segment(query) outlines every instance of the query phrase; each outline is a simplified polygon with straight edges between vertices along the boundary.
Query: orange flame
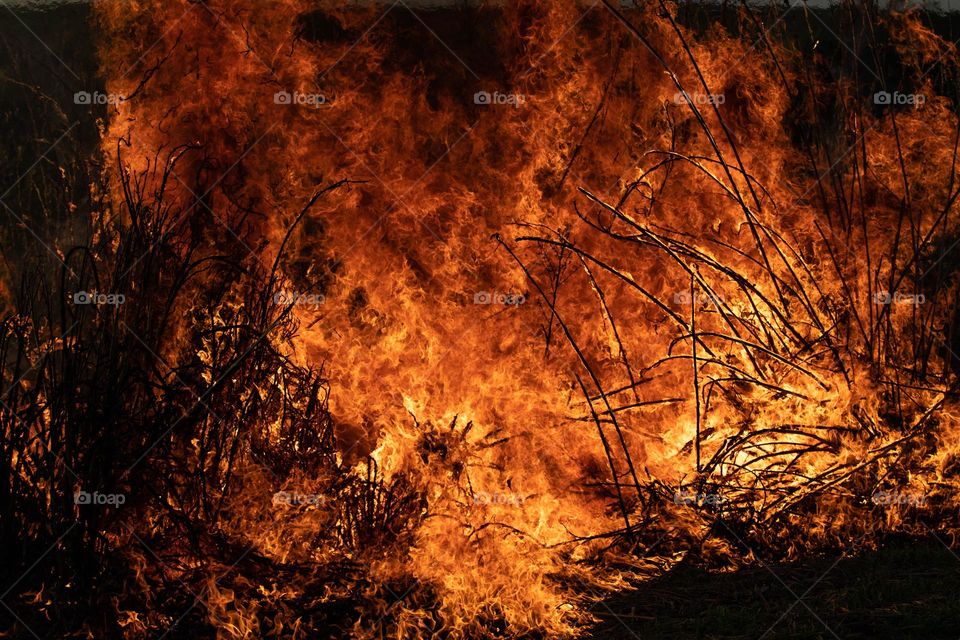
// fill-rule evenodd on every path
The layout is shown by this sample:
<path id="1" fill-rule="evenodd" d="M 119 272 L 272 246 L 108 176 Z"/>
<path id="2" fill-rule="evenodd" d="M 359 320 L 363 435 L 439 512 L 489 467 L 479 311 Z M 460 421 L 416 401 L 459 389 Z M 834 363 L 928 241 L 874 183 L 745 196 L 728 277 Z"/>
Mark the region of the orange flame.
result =
<path id="1" fill-rule="evenodd" d="M 744 42 L 719 32 L 698 39 L 652 8 L 624 16 L 603 5 L 522 2 L 493 11 L 466 10 L 449 24 L 401 5 L 360 9 L 296 0 L 267 3 L 142 0 L 98 5 L 105 36 L 101 54 L 110 92 L 124 98 L 111 113 L 103 144 L 122 153 L 120 171 L 138 172 L 176 159 L 177 191 L 190 216 L 216 216 L 258 261 L 271 264 L 283 245 L 284 303 L 292 303 L 302 328 L 290 347 L 307 363 L 324 363 L 331 381 L 330 403 L 344 460 L 360 478 L 373 466 L 384 484 L 400 482 L 424 502 L 412 536 L 354 554 L 372 578 L 369 595 L 385 604 L 356 623 L 361 635 L 392 615 L 398 637 L 411 637 L 434 623 L 416 603 L 397 605 L 389 585 L 414 583 L 438 595 L 440 620 L 453 637 L 475 637 L 485 617 L 502 619 L 509 633 L 572 634 L 588 617 L 580 606 L 590 586 L 622 586 L 625 575 L 588 563 L 608 552 L 606 533 L 653 522 L 640 486 L 664 486 L 693 493 L 656 511 L 663 522 L 692 539 L 707 537 L 708 520 L 685 506 L 704 506 L 706 486 L 729 486 L 727 498 L 746 494 L 758 511 L 793 497 L 794 479 L 758 492 L 761 464 L 832 483 L 837 465 L 855 464 L 898 442 L 896 433 L 865 441 L 862 425 L 881 425 L 885 394 L 868 343 L 852 333 L 838 361 L 830 343 L 837 324 L 830 302 L 850 297 L 839 271 L 855 284 L 860 316 L 874 314 L 872 275 L 856 254 L 831 256 L 822 250 L 830 226 L 813 198 L 804 157 L 782 123 L 798 108 L 780 75 Z M 234 502 L 236 532 L 256 521 L 250 540 L 271 557 L 332 557 L 338 550 L 310 547 L 311 535 L 335 522 L 337 506 L 327 501 L 287 510 L 271 503 L 266 476 L 250 469 L 250 493 Z M 871 215 L 843 246 L 893 241 L 886 227 L 903 181 L 894 155 L 897 133 L 883 117 L 864 114 L 859 125 L 871 154 Z M 946 156 L 957 120 L 928 84 L 925 111 L 898 115 L 899 132 L 918 131 L 912 152 Z M 226 638 L 249 634 L 254 608 L 239 606 L 209 612 Z M 938 205 L 934 194 L 912 194 L 920 233 L 933 225 Z M 911 166 L 947 184 L 955 172 L 947 160 Z M 911 416 L 917 421 L 944 393 L 916 390 Z M 351 181 L 318 200 L 295 227 L 294 220 L 315 193 L 338 180 Z M 318 479 L 296 478 L 297 492 L 323 492 Z M 890 321 L 904 327 L 911 308 L 893 307 Z M 747 371 L 767 384 L 750 386 L 736 379 Z M 215 601 L 230 601 L 235 594 L 212 585 Z M 944 440 L 956 450 L 955 429 Z M 697 473 L 716 460 L 710 476 Z"/>

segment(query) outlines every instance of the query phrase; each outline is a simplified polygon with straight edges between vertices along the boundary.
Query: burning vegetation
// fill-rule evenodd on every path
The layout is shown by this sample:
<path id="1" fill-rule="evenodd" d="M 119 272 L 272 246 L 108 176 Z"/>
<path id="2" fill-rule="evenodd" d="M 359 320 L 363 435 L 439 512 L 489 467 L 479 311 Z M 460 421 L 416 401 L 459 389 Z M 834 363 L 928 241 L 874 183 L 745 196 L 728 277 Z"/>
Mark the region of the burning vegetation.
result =
<path id="1" fill-rule="evenodd" d="M 89 79 L 72 72 L 83 56 L 60 56 L 56 95 L 8 42 L 4 54 L 4 127 L 12 133 L 4 177 L 0 308 L 0 545 L 3 549 L 3 627 L 9 637 L 224 638 L 571 638 L 585 636 L 604 598 L 686 565 L 724 573 L 774 562 L 881 548 L 892 537 L 936 536 L 950 549 L 958 530 L 960 317 L 958 54 L 934 15 L 847 1 L 833 9 L 530 1 L 426 10 L 405 2 L 358 5 L 317 0 L 103 0 L 76 12 L 95 46 Z"/>

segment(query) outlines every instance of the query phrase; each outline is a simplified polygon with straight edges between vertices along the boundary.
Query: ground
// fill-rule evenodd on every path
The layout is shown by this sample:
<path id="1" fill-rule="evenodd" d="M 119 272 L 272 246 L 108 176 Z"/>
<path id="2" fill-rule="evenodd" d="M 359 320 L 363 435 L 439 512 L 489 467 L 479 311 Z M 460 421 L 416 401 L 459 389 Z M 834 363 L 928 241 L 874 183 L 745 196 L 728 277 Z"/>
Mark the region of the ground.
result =
<path id="1" fill-rule="evenodd" d="M 793 564 L 771 564 L 744 569 L 734 573 L 717 574 L 684 565 L 634 591 L 617 595 L 596 605 L 593 610 L 602 621 L 590 636 L 592 640 L 654 640 L 815 639 L 870 640 L 887 639 L 960 640 L 960 558 L 934 537 L 919 541 L 903 542 L 852 557 L 822 557 Z"/>

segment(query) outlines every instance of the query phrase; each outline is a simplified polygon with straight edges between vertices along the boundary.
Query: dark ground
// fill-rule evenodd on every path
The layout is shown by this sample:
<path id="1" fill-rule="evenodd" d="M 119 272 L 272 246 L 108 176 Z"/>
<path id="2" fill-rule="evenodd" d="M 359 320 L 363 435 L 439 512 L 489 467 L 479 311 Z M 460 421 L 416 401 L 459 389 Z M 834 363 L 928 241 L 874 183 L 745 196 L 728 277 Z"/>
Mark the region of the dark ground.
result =
<path id="1" fill-rule="evenodd" d="M 592 611 L 602 620 L 589 638 L 593 640 L 781 639 L 904 640 L 910 639 L 943 640 L 960 638 L 960 555 L 946 547 L 947 539 L 930 538 L 914 542 L 900 542 L 877 551 L 844 558 L 823 557 L 792 564 L 770 564 L 743 569 L 735 573 L 713 574 L 684 564 L 660 578 L 597 604 Z"/>

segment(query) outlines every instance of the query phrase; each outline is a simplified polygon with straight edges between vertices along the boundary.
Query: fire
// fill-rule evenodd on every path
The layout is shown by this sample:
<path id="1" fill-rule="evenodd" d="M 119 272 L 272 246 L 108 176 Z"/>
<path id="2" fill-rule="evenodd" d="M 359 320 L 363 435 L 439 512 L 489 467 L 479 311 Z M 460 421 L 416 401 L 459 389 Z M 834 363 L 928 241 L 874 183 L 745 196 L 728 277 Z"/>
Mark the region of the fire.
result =
<path id="1" fill-rule="evenodd" d="M 323 369 L 332 424 L 317 427 L 337 442 L 330 470 L 278 470 L 246 448 L 238 455 L 237 490 L 224 489 L 219 534 L 280 564 L 351 565 L 347 584 L 282 583 L 266 576 L 228 587 L 208 577 L 206 617 L 222 637 L 252 637 L 267 628 L 303 634 L 303 614 L 287 603 L 361 592 L 365 607 L 350 633 L 375 638 L 386 624 L 394 637 L 572 635 L 590 620 L 589 600 L 678 560 L 690 547 L 733 564 L 742 561 L 739 535 L 712 525 L 718 512 L 785 553 L 836 541 L 862 526 L 849 498 L 899 476 L 891 455 L 913 445 L 920 430 L 939 442 L 933 453 L 916 444 L 910 469 L 891 490 L 929 493 L 937 482 L 953 486 L 957 441 L 946 351 L 935 346 L 930 320 L 946 318 L 948 291 L 935 291 L 912 268 L 926 259 L 916 244 L 956 230 L 943 211 L 945 194 L 924 185 L 954 185 L 956 116 L 929 78 L 919 78 L 914 91 L 927 99 L 892 116 L 881 108 L 846 114 L 854 144 L 813 157 L 792 132 L 824 115 L 825 87 L 786 55 L 781 66 L 746 39 L 679 26 L 673 4 L 624 11 L 614 3 L 532 3 L 433 14 L 398 4 L 358 8 L 313 1 L 143 0 L 97 4 L 102 70 L 112 96 L 102 142 L 118 199 L 126 176 L 166 190 L 172 211 L 182 211 L 168 226 L 189 245 L 240 253 L 251 269 L 263 269 L 272 303 L 296 316 L 299 330 L 276 343 L 304 366 Z M 907 17 L 920 61 L 933 65 L 943 43 Z M 263 424 L 262 447 L 285 446 L 284 423 Z M 841 201 L 823 191 L 823 171 L 840 184 Z M 779 532 L 805 527 L 802 543 L 786 543 Z M 123 610 L 130 630 L 154 623 Z M 190 309 L 182 308 L 177 332 L 190 332 Z M 213 341 L 197 358 L 208 364 L 217 348 Z M 903 513 L 889 509 L 888 526 L 902 525 Z M 839 87 L 840 99 L 852 105 L 854 87 Z"/>

